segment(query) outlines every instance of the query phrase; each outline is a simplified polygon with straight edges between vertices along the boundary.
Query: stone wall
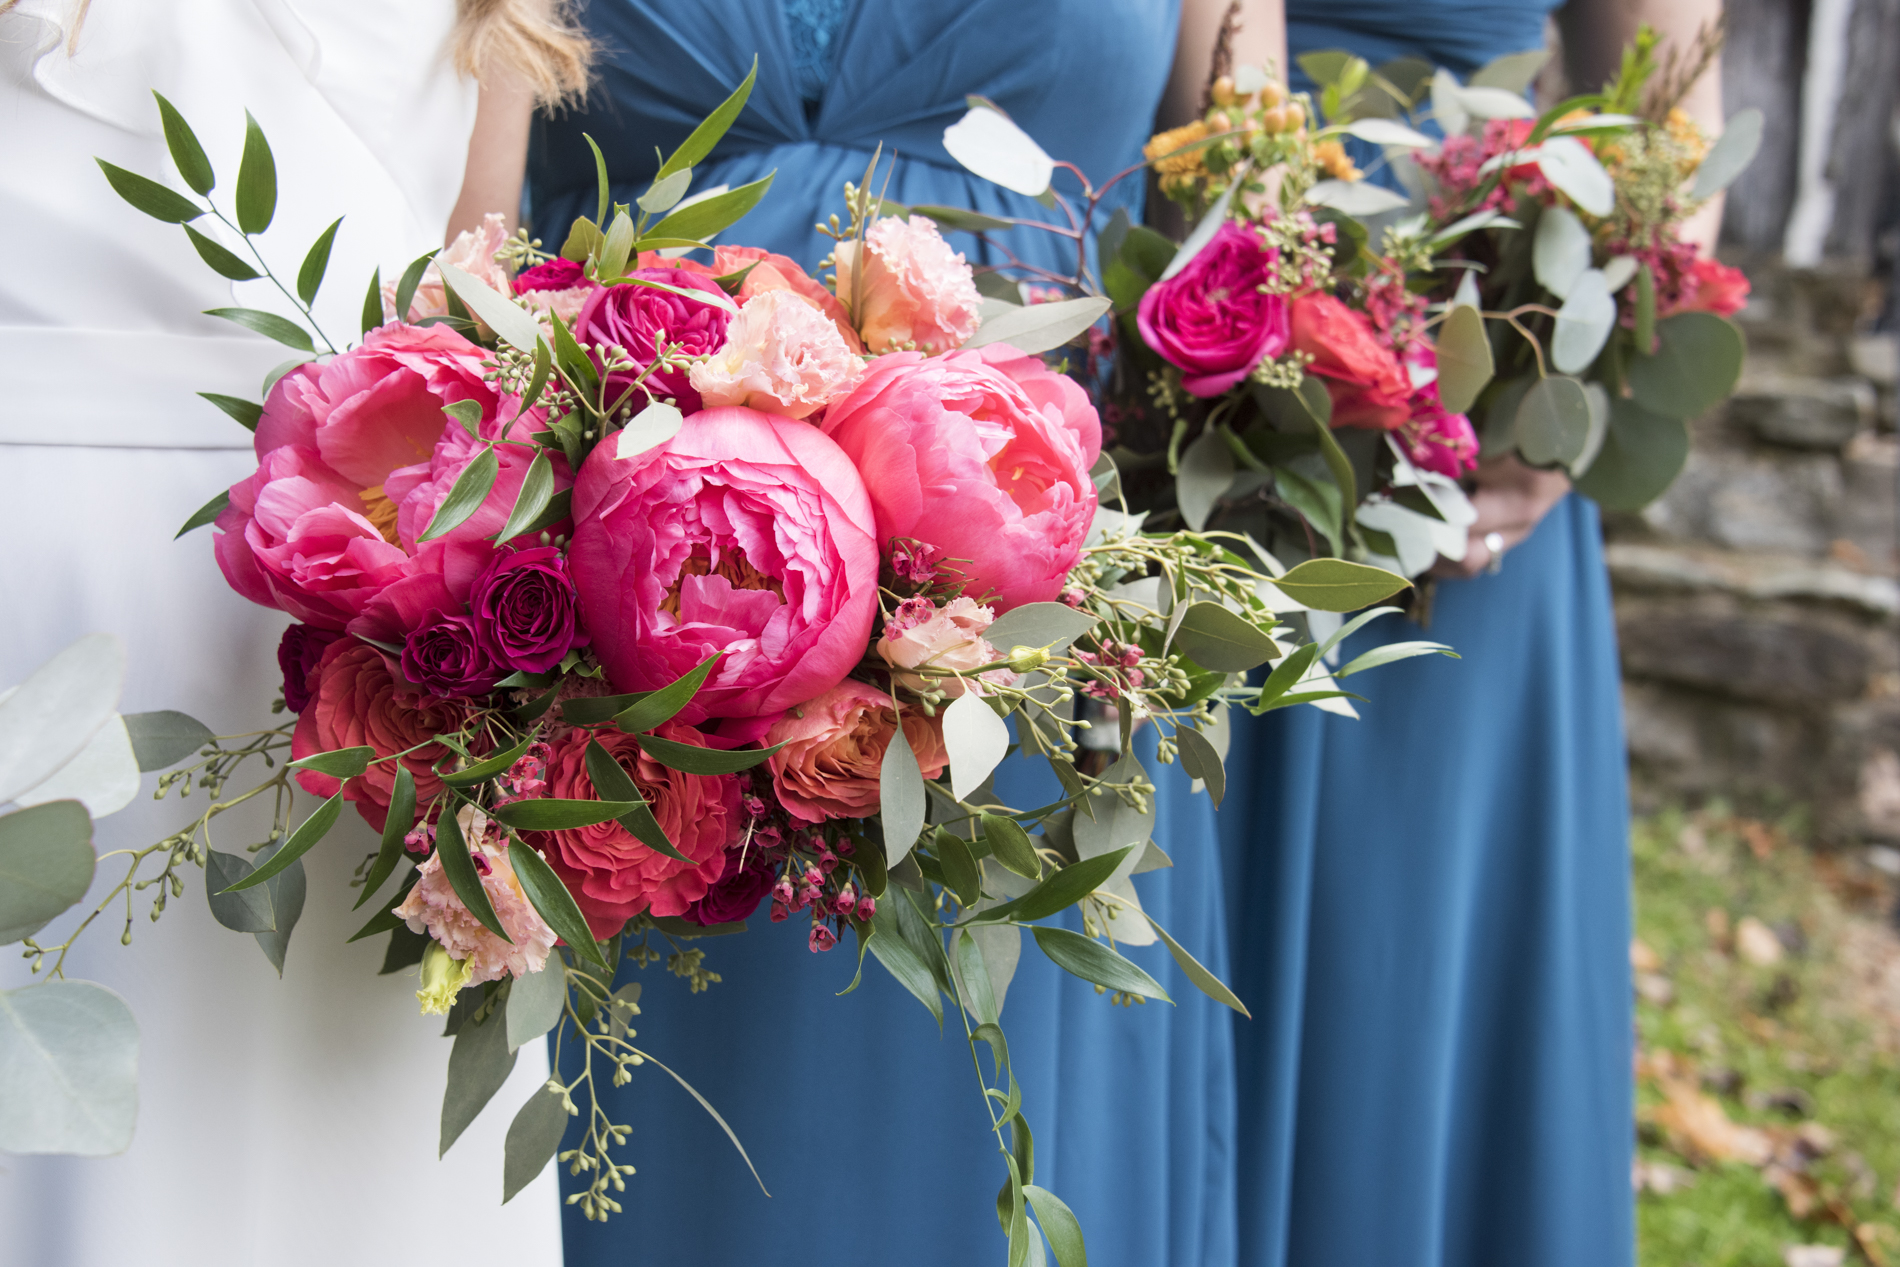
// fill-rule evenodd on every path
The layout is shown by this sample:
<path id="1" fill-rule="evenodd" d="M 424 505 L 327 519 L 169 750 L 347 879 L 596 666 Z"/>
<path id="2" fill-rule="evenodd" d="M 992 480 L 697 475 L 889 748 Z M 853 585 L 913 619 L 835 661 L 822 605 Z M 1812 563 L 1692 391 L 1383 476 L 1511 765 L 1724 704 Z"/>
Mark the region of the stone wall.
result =
<path id="1" fill-rule="evenodd" d="M 1669 493 L 1639 516 L 1612 517 L 1606 532 L 1624 666 L 1632 769 L 1639 802 L 1670 795 L 1719 795 L 1760 808 L 1800 801 L 1811 806 L 1824 839 L 1900 839 L 1900 524 L 1895 517 L 1900 448 L 1895 415 L 1895 336 L 1868 333 L 1885 304 L 1864 262 L 1793 271 L 1766 256 L 1740 260 L 1756 289 L 1739 319 L 1750 337 L 1750 356 L 1738 394 L 1696 426 L 1689 464 Z"/>

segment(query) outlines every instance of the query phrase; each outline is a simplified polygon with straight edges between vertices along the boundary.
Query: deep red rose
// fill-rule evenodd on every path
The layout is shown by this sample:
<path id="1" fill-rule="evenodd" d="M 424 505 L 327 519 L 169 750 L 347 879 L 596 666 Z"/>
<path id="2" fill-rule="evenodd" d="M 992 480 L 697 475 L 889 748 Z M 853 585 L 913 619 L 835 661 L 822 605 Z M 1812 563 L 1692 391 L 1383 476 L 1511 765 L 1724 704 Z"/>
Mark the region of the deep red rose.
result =
<path id="1" fill-rule="evenodd" d="M 578 598 L 559 548 L 541 547 L 498 555 L 471 589 L 470 609 L 482 647 L 496 666 L 540 674 L 555 667 L 572 647 L 589 641 L 579 626 Z"/>
<path id="2" fill-rule="evenodd" d="M 402 672 L 407 679 L 439 696 L 470 696 L 488 693 L 502 674 L 478 641 L 474 623 L 465 615 L 436 610 L 408 633 L 401 656 Z"/>
<path id="3" fill-rule="evenodd" d="M 293 713 L 301 713 L 311 699 L 310 675 L 319 662 L 326 647 L 341 636 L 338 632 L 296 622 L 285 630 L 278 649 L 278 661 L 283 677 L 283 692 L 286 708 Z"/>

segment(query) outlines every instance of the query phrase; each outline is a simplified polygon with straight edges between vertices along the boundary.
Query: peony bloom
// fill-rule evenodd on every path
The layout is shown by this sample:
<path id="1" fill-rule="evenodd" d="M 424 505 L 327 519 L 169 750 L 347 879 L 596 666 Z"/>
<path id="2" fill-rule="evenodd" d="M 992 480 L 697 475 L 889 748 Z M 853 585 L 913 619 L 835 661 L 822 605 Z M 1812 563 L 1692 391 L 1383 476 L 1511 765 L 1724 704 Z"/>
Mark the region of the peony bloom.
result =
<path id="1" fill-rule="evenodd" d="M 798 295 L 831 320 L 848 347 L 854 352 L 863 353 L 864 347 L 847 311 L 834 295 L 789 258 L 751 247 L 721 245 L 715 247 L 712 272 L 723 277 L 744 274 L 736 296 L 743 302 L 769 291 L 782 290 Z"/>
<path id="2" fill-rule="evenodd" d="M 266 400 L 254 440 L 258 471 L 230 489 L 230 503 L 217 519 L 216 555 L 227 581 L 241 595 L 323 629 L 342 630 L 388 587 L 410 576 L 449 574 L 462 594 L 496 547 L 484 539 L 500 529 L 526 474 L 528 459 L 519 447 L 500 448 L 501 473 L 483 506 L 467 522 L 426 547 L 416 541 L 478 445 L 442 408 L 447 404 L 469 400 L 481 407 L 481 433 L 492 437 L 516 405 L 482 379 L 484 350 L 446 328 L 390 325 L 371 332 L 360 346 L 327 362 L 302 366 L 280 379 Z M 515 422 L 509 435 L 521 440 L 541 425 L 537 410 Z M 556 461 L 557 488 L 570 482 L 562 462 Z"/>
<path id="3" fill-rule="evenodd" d="M 976 332 L 981 298 L 963 254 L 953 251 L 929 218 L 883 217 L 870 224 L 862 245 L 868 257 L 858 298 L 857 325 L 866 350 L 876 353 L 915 347 L 927 353 L 944 353 L 958 348 Z M 848 305 L 854 294 L 859 242 L 839 242 L 835 254 L 838 295 Z"/>
<path id="4" fill-rule="evenodd" d="M 632 458 L 617 459 L 613 443 L 598 445 L 584 466 L 574 497 L 576 529 L 567 560 L 595 652 L 619 691 L 664 687 L 718 651 L 726 656 L 682 717 L 767 717 L 828 690 L 857 665 L 875 617 L 878 561 L 870 502 L 855 468 L 836 444 L 808 425 L 746 409 L 721 408 L 690 415 L 672 441 Z"/>
<path id="5" fill-rule="evenodd" d="M 1006 658 L 982 636 L 996 615 L 990 607 L 980 606 L 968 597 L 957 597 L 940 609 L 927 598 L 913 598 L 902 602 L 887 623 L 874 650 L 895 669 L 931 668 L 965 673 Z M 934 687 L 950 698 L 963 695 L 967 684 L 961 679 L 900 672 L 896 680 L 913 691 Z M 1013 675 L 1004 668 L 985 675 L 993 680 L 1013 681 Z"/>
<path id="6" fill-rule="evenodd" d="M 413 749 L 401 759 L 416 781 L 418 804 L 426 803 L 443 791 L 433 766 L 454 754 L 434 738 L 457 732 L 469 722 L 470 713 L 462 701 L 439 699 L 396 679 L 380 651 L 352 638 L 341 638 L 329 644 L 312 676 L 312 700 L 299 716 L 292 743 L 293 760 L 340 748 L 371 746 L 380 758 Z M 395 776 L 394 762 L 373 763 L 365 773 L 341 784 L 346 799 L 355 804 L 360 815 L 379 831 L 384 826 Z M 337 793 L 339 779 L 305 769 L 296 775 L 301 786 L 312 795 L 326 797 Z"/>
<path id="7" fill-rule="evenodd" d="M 814 823 L 833 818 L 861 818 L 876 813 L 880 804 L 880 774 L 882 759 L 897 724 L 897 713 L 889 696 L 863 683 L 848 679 L 819 697 L 786 714 L 766 733 L 766 745 L 787 745 L 768 761 L 780 803 L 792 817 Z M 939 721 L 911 708 L 904 711 L 904 732 L 926 779 L 937 778 L 947 763 Z"/>
<path id="8" fill-rule="evenodd" d="M 635 737 L 613 730 L 574 730 L 554 743 L 547 770 L 548 796 L 563 799 L 600 800 L 586 771 L 585 754 L 589 740 L 598 741 L 633 779 L 670 843 L 694 863 L 686 864 L 650 849 L 618 822 L 545 833 L 526 833 L 567 885 L 597 938 L 611 937 L 636 913 L 675 917 L 704 896 L 725 871 L 727 846 L 737 838 L 741 821 L 740 791 L 735 776 L 695 776 L 665 768 L 640 751 Z M 653 732 L 662 738 L 699 747 L 708 747 L 705 736 L 675 719 Z"/>
<path id="9" fill-rule="evenodd" d="M 1289 303 L 1285 295 L 1265 293 L 1261 288 L 1273 280 L 1277 253 L 1263 245 L 1257 231 L 1230 220 L 1177 275 L 1149 286 L 1137 309 L 1137 324 L 1143 341 L 1162 358 L 1183 371 L 1183 389 L 1198 397 L 1218 396 L 1238 384 L 1263 360 L 1284 354 L 1289 342 Z"/>
<path id="10" fill-rule="evenodd" d="M 536 316 L 552 312 L 571 328 L 588 297 L 601 287 L 586 276 L 580 264 L 560 257 L 525 270 L 514 279 L 513 290 L 519 302 Z"/>
<path id="11" fill-rule="evenodd" d="M 518 977 L 544 970 L 557 937 L 525 894 L 504 846 L 489 835 L 486 816 L 470 805 L 459 810 L 458 819 L 482 877 L 482 885 L 513 945 L 486 929 L 461 901 L 443 872 L 439 854 L 432 854 L 419 868 L 418 881 L 393 914 L 405 920 L 411 932 L 425 932 L 453 958 L 468 965 L 466 984 L 500 980 L 504 975 Z"/>
<path id="12" fill-rule="evenodd" d="M 856 464 L 872 497 L 879 541 L 887 550 L 895 538 L 910 538 L 943 552 L 942 574 L 958 573 L 973 598 L 994 594 L 996 610 L 1054 598 L 1078 558 L 1098 505 L 1090 470 L 1099 456 L 1101 422 L 1080 389 L 1068 390 L 1037 360 L 999 343 L 978 349 L 927 359 L 919 352 L 897 353 L 876 359 L 855 391 L 829 407 L 822 427 Z"/>
<path id="13" fill-rule="evenodd" d="M 301 713 L 311 699 L 311 675 L 329 644 L 341 636 L 338 632 L 298 623 L 286 628 L 280 642 L 277 655 L 283 678 L 283 694 L 286 708 L 293 713 Z"/>
<path id="14" fill-rule="evenodd" d="M 496 260 L 496 255 L 508 240 L 504 215 L 490 211 L 476 230 L 464 230 L 438 257 L 475 277 L 500 294 L 509 295 L 512 289 L 506 268 Z M 401 319 L 412 324 L 430 317 L 448 315 L 447 292 L 440 270 L 432 262 L 425 271 L 412 299 L 410 309 Z M 397 283 L 387 281 L 381 289 L 385 322 L 396 320 Z"/>
<path id="15" fill-rule="evenodd" d="M 863 362 L 843 340 L 829 318 L 791 290 L 767 290 L 746 301 L 728 330 L 726 345 L 713 356 L 692 366 L 688 379 L 706 407 L 739 405 L 796 419 L 804 419 L 847 391 L 863 372 Z"/>
<path id="16" fill-rule="evenodd" d="M 554 668 L 575 645 L 586 645 L 586 635 L 579 630 L 578 598 L 568 574 L 562 552 L 549 546 L 498 554 L 471 588 L 469 601 L 477 635 L 488 657 L 499 667 L 539 674 Z"/>
<path id="17" fill-rule="evenodd" d="M 1291 339 L 1294 348 L 1313 357 L 1308 372 L 1324 377 L 1333 405 L 1331 426 L 1392 430 L 1409 418 L 1412 379 L 1391 349 L 1381 340 L 1368 318 L 1330 295 L 1310 294 L 1297 297 L 1292 304 Z"/>
<path id="18" fill-rule="evenodd" d="M 628 276 L 637 280 L 601 288 L 590 294 L 575 321 L 575 339 L 594 347 L 596 364 L 604 364 L 603 347 L 621 348 L 637 368 L 607 376 L 609 404 L 632 388 L 635 396 L 626 402 L 637 412 L 645 403 L 645 395 L 633 388 L 641 370 L 653 365 L 662 343 L 680 345 L 680 356 L 695 357 L 713 354 L 724 344 L 729 320 L 726 295 L 714 281 L 698 272 L 682 268 L 638 268 Z M 658 398 L 673 398 L 683 412 L 691 412 L 700 407 L 698 395 L 690 386 L 686 365 L 649 373 L 643 383 Z M 703 292 L 717 298 L 707 303 L 674 292 Z M 651 281 L 674 289 L 668 290 L 638 282 Z"/>
<path id="19" fill-rule="evenodd" d="M 1740 310 L 1746 303 L 1751 287 L 1749 280 L 1740 270 L 1706 257 L 1698 257 L 1682 277 L 1682 296 L 1674 311 L 1704 311 L 1727 317 Z"/>

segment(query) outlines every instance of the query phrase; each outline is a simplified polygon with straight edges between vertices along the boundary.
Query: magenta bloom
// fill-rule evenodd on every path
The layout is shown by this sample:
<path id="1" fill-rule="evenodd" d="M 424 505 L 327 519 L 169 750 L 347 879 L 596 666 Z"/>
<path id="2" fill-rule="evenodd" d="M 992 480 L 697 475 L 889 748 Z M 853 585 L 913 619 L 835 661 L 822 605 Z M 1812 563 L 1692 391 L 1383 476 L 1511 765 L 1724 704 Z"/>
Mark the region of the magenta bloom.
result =
<path id="1" fill-rule="evenodd" d="M 467 616 L 436 610 L 408 633 L 400 659 L 404 678 L 443 698 L 486 694 L 503 675 L 479 644 L 473 622 Z"/>
<path id="2" fill-rule="evenodd" d="M 542 674 L 555 666 L 577 642 L 584 645 L 587 639 L 579 630 L 578 598 L 559 549 L 540 547 L 497 555 L 471 589 L 469 600 L 477 634 L 487 655 L 500 667 Z"/>
<path id="3" fill-rule="evenodd" d="M 301 713 L 312 697 L 310 675 L 320 661 L 326 647 L 341 635 L 335 631 L 319 629 L 299 622 L 286 628 L 278 649 L 278 663 L 283 676 L 283 692 L 286 708 L 293 713 Z"/>
<path id="4" fill-rule="evenodd" d="M 514 278 L 513 289 L 517 295 L 537 291 L 563 290 L 586 285 L 587 281 L 582 264 L 563 258 L 556 258 L 522 271 Z"/>
<path id="5" fill-rule="evenodd" d="M 1212 397 L 1231 389 L 1264 359 L 1284 354 L 1290 337 L 1290 308 L 1286 295 L 1262 293 L 1261 287 L 1271 280 L 1276 253 L 1262 244 L 1256 231 L 1229 220 L 1178 275 L 1150 286 L 1140 301 L 1136 319 L 1142 338 L 1154 352 L 1183 371 L 1183 388 L 1195 396 Z"/>
<path id="6" fill-rule="evenodd" d="M 723 347 L 730 318 L 728 308 L 717 302 L 703 302 L 650 286 L 631 283 L 604 287 L 590 294 L 575 321 L 575 338 L 586 344 L 619 346 L 640 369 L 652 364 L 661 342 L 678 343 L 687 356 L 710 355 Z M 689 384 L 687 366 L 648 375 L 645 382 L 657 398 L 673 397 L 681 410 L 690 413 L 700 407 L 700 396 Z M 654 281 L 677 289 L 703 291 L 725 301 L 724 293 L 712 279 L 678 268 L 637 269 L 629 277 Z M 638 370 L 608 376 L 610 402 L 634 383 Z M 645 397 L 636 393 L 635 410 L 645 403 Z"/>
<path id="7" fill-rule="evenodd" d="M 1418 468 L 1435 472 L 1455 481 L 1477 467 L 1481 445 L 1466 414 L 1449 414 L 1440 402 L 1436 385 L 1431 384 L 1414 393 L 1410 403 L 1411 415 L 1397 430 L 1397 436 L 1411 462 Z"/>
<path id="8" fill-rule="evenodd" d="M 1098 505 L 1090 470 L 1100 453 L 1100 421 L 1080 387 L 1012 347 L 996 344 L 930 359 L 915 351 L 885 355 L 873 362 L 857 389 L 828 409 L 823 428 L 856 464 L 875 507 L 878 538 L 887 551 L 896 539 L 908 538 L 941 551 L 940 575 L 961 575 L 966 595 L 1001 610 L 1056 597 L 1081 551 Z"/>
<path id="9" fill-rule="evenodd" d="M 718 651 L 727 656 L 683 716 L 684 720 L 772 715 L 817 696 L 840 682 L 864 654 L 875 612 L 879 563 L 870 502 L 857 472 L 839 447 L 806 423 L 731 406 L 692 414 L 671 442 L 630 459 L 617 459 L 612 438 L 597 447 L 584 465 L 574 491 L 575 531 L 567 562 L 594 650 L 619 691 L 663 687 Z"/>
<path id="10" fill-rule="evenodd" d="M 685 910 L 683 918 L 703 926 L 744 920 L 754 912 L 773 887 L 776 880 L 774 865 L 763 848 L 753 847 L 747 867 L 730 870 L 708 889 L 704 896 Z M 728 848 L 728 855 L 734 852 L 734 848 Z"/>

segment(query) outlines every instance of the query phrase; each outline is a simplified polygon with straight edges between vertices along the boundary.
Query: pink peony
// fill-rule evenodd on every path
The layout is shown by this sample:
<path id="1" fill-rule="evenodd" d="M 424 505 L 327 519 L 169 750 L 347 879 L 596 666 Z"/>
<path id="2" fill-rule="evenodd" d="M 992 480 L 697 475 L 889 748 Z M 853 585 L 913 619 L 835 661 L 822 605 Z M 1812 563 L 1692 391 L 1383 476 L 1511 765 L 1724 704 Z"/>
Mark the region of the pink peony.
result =
<path id="1" fill-rule="evenodd" d="M 914 347 L 931 354 L 956 350 L 976 332 L 981 298 L 963 255 L 952 250 L 929 218 L 881 217 L 868 228 L 862 245 L 867 255 L 856 315 L 858 329 L 867 351 L 885 352 Z M 853 302 L 859 243 L 841 242 L 834 253 L 839 298 L 847 305 Z"/>
<path id="2" fill-rule="evenodd" d="M 490 211 L 476 230 L 464 230 L 438 257 L 474 276 L 502 295 L 509 295 L 512 289 L 506 268 L 496 260 L 496 254 L 508 240 L 504 215 Z M 415 324 L 429 317 L 448 315 L 447 293 L 440 271 L 432 262 L 425 271 L 412 299 L 410 309 L 401 319 Z M 397 282 L 385 282 L 382 288 L 384 321 L 396 321 Z"/>
<path id="3" fill-rule="evenodd" d="M 640 268 L 628 275 L 635 280 L 591 291 L 575 320 L 574 337 L 593 347 L 596 364 L 605 364 L 605 348 L 620 348 L 638 369 L 607 375 L 609 404 L 632 391 L 627 403 L 637 412 L 647 400 L 635 384 L 641 370 L 652 365 L 664 344 L 678 344 L 680 357 L 697 357 L 714 353 L 723 345 L 730 320 L 725 293 L 709 277 L 688 268 Z M 673 398 L 685 413 L 699 408 L 699 397 L 689 384 L 687 366 L 666 369 L 654 369 L 642 384 L 655 398 Z M 717 298 L 708 302 L 684 296 L 679 291 L 704 293 Z"/>
<path id="4" fill-rule="evenodd" d="M 1391 348 L 1383 341 L 1367 317 L 1330 295 L 1309 294 L 1298 297 L 1292 307 L 1291 340 L 1296 349 L 1313 357 L 1307 371 L 1323 378 L 1333 403 L 1331 426 L 1392 430 L 1408 418 L 1413 381 Z"/>
<path id="5" fill-rule="evenodd" d="M 469 912 L 443 873 L 439 854 L 430 856 L 419 868 L 418 881 L 393 914 L 405 920 L 411 932 L 426 932 L 455 959 L 468 962 L 471 983 L 500 980 L 505 974 L 516 978 L 544 970 L 557 937 L 526 896 L 503 844 L 490 836 L 485 816 L 473 807 L 464 807 L 458 819 L 482 874 L 482 885 L 513 945 L 492 933 Z"/>
<path id="6" fill-rule="evenodd" d="M 462 468 L 475 455 L 476 443 L 442 409 L 448 403 L 471 400 L 481 407 L 481 432 L 492 436 L 515 404 L 482 379 L 483 349 L 445 328 L 390 325 L 371 332 L 361 346 L 323 363 L 302 366 L 281 378 L 267 398 L 254 440 L 260 468 L 230 490 L 230 503 L 217 520 L 216 556 L 228 583 L 243 596 L 324 629 L 342 629 L 390 585 L 422 573 L 474 576 L 496 547 L 483 539 L 501 528 L 528 463 L 520 448 L 500 448 L 502 473 L 484 506 L 465 524 L 425 547 L 415 541 Z M 516 422 L 511 435 L 522 439 L 541 424 L 537 411 Z M 470 565 L 457 570 L 451 555 Z"/>
<path id="7" fill-rule="evenodd" d="M 586 771 L 585 754 L 589 741 L 598 741 L 633 779 L 670 843 L 694 863 L 684 863 L 652 850 L 616 821 L 585 828 L 526 834 L 543 852 L 552 868 L 563 878 L 597 938 L 611 937 L 636 913 L 675 917 L 702 898 L 725 871 L 728 845 L 737 838 L 741 821 L 741 792 L 734 776 L 698 776 L 669 769 L 642 753 L 634 737 L 615 730 L 574 730 L 554 743 L 547 770 L 548 796 L 561 799 L 600 800 Z M 699 747 L 708 747 L 705 736 L 675 719 L 654 732 L 662 738 Z"/>
<path id="8" fill-rule="evenodd" d="M 689 381 L 707 407 L 738 405 L 798 419 L 806 418 L 846 391 L 863 372 L 863 362 L 842 339 L 830 320 L 805 300 L 787 289 L 765 291 L 746 301 L 727 333 L 727 342 L 719 352 L 692 367 Z"/>
<path id="9" fill-rule="evenodd" d="M 927 598 L 913 598 L 902 602 L 887 623 L 874 650 L 895 669 L 928 668 L 966 673 L 1005 658 L 982 636 L 994 619 L 994 611 L 966 597 L 957 597 L 940 609 Z M 915 691 L 933 687 L 950 697 L 962 696 L 967 686 L 963 679 L 899 672 L 896 681 Z M 1006 668 L 983 675 L 994 680 L 1013 681 L 1013 676 Z"/>
<path id="10" fill-rule="evenodd" d="M 880 804 L 880 773 L 883 756 L 897 724 L 897 712 L 888 694 L 849 678 L 826 693 L 785 714 L 766 734 L 766 745 L 787 745 L 768 761 L 780 804 L 795 818 L 814 823 L 833 818 L 861 818 L 876 813 Z M 914 709 L 904 710 L 904 732 L 926 779 L 936 778 L 948 763 L 939 722 Z"/>
<path id="11" fill-rule="evenodd" d="M 1263 245 L 1257 230 L 1229 220 L 1177 275 L 1150 286 L 1140 300 L 1136 321 L 1143 341 L 1162 358 L 1182 370 L 1183 389 L 1198 397 L 1219 396 L 1243 380 L 1262 360 L 1283 355 L 1289 343 L 1289 304 L 1285 295 L 1264 293 L 1263 287 L 1273 280 L 1277 253 Z"/>
<path id="12" fill-rule="evenodd" d="M 1100 454 L 1100 420 L 1079 389 L 1070 392 L 1037 360 L 999 343 L 930 360 L 915 352 L 887 355 L 873 362 L 856 390 L 828 408 L 823 428 L 855 462 L 871 495 L 880 542 L 888 549 L 894 538 L 911 538 L 943 552 L 942 572 L 958 574 L 976 599 L 992 594 L 998 611 L 1055 597 L 1078 558 L 1098 504 L 1090 470 Z"/>
<path id="13" fill-rule="evenodd" d="M 869 500 L 857 472 L 838 446 L 807 424 L 730 406 L 692 414 L 672 441 L 632 458 L 617 459 L 612 441 L 599 445 L 584 465 L 574 496 L 576 532 L 567 559 L 595 652 L 618 690 L 631 691 L 663 687 L 718 651 L 726 655 L 684 717 L 766 717 L 821 694 L 844 678 L 864 653 L 875 613 L 879 561 Z"/>
<path id="14" fill-rule="evenodd" d="M 863 353 L 864 347 L 846 309 L 832 293 L 789 258 L 751 247 L 721 245 L 715 247 L 712 271 L 722 277 L 744 275 L 736 296 L 743 301 L 773 290 L 788 291 L 799 296 L 831 320 L 848 347 L 854 352 Z"/>

